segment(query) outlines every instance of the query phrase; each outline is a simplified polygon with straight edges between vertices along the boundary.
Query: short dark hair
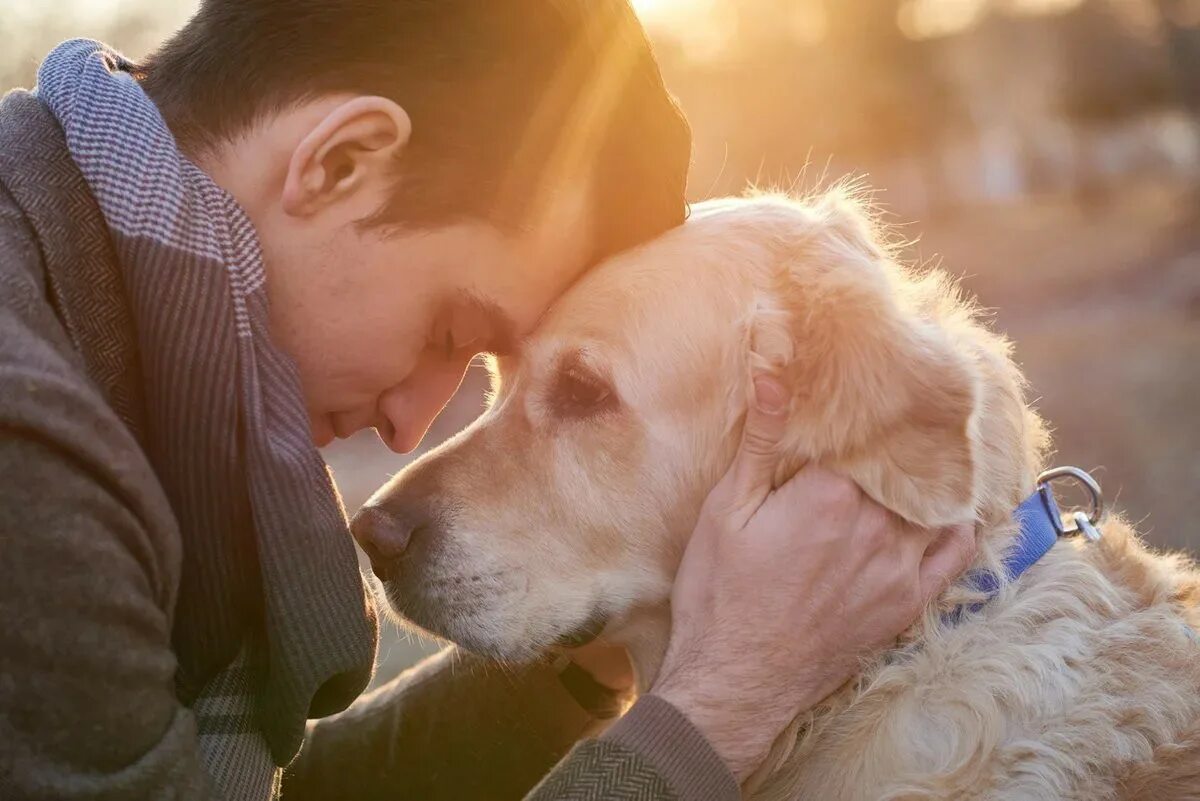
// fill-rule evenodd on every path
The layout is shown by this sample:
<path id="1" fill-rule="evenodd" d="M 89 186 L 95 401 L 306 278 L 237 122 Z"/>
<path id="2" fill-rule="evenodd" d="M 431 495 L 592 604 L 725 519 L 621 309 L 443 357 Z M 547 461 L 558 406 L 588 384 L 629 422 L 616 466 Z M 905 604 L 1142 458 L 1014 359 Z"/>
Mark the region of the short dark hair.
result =
<path id="1" fill-rule="evenodd" d="M 398 164 L 395 195 L 370 223 L 423 226 L 471 217 L 519 228 L 537 202 L 552 202 L 555 174 L 583 168 L 591 176 L 598 219 L 599 257 L 644 241 L 683 220 L 692 135 L 685 118 L 666 90 L 648 40 L 627 0 L 204 0 L 194 17 L 138 68 L 139 77 L 185 149 L 199 151 L 236 136 L 269 113 L 323 93 L 346 92 L 387 96 L 402 105 L 413 120 L 413 137 Z"/>

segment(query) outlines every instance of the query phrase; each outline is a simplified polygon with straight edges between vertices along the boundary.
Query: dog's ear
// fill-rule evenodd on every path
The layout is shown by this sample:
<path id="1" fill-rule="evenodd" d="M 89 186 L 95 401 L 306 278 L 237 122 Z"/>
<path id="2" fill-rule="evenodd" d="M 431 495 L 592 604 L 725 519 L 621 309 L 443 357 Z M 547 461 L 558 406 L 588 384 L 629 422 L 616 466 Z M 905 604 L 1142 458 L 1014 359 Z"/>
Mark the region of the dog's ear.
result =
<path id="1" fill-rule="evenodd" d="M 779 260 L 773 283 L 756 316 L 752 334 L 752 358 L 780 372 L 794 391 L 788 447 L 796 460 L 815 460 L 853 478 L 868 495 L 910 522 L 929 527 L 970 520 L 974 512 L 973 425 L 978 392 L 976 373 L 966 355 L 958 351 L 948 332 L 921 315 L 918 301 L 908 296 L 912 289 L 879 243 L 868 217 L 852 198 L 834 193 L 805 208 L 795 219 L 795 229 L 777 240 Z"/>

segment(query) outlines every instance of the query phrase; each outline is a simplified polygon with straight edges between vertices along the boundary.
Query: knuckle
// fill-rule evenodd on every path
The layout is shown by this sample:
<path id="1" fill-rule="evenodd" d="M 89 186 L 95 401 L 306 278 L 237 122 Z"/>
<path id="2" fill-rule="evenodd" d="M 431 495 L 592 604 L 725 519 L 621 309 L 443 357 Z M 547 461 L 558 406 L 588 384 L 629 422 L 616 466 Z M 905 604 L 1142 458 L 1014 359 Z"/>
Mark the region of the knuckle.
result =
<path id="1" fill-rule="evenodd" d="M 734 521 L 738 516 L 739 505 L 731 492 L 711 495 L 702 508 L 701 517 L 703 523 L 715 532 L 718 536 L 730 533 L 736 529 Z"/>
<path id="2" fill-rule="evenodd" d="M 909 605 L 914 611 L 914 613 L 920 612 L 927 605 L 940 593 L 940 590 L 933 592 L 928 592 L 921 586 L 920 581 L 909 583 L 908 598 Z"/>
<path id="3" fill-rule="evenodd" d="M 890 585 L 888 593 L 902 615 L 907 614 L 907 610 L 914 609 L 921 601 L 921 592 L 920 583 L 910 571 L 897 569 L 894 573 L 894 582 Z"/>
<path id="4" fill-rule="evenodd" d="M 743 439 L 741 449 L 742 453 L 754 456 L 763 456 L 770 455 L 775 450 L 775 442 L 770 436 L 756 429 L 747 429 Z"/>
<path id="5" fill-rule="evenodd" d="M 878 535 L 890 533 L 892 527 L 892 516 L 885 508 L 875 502 L 870 502 L 863 505 L 860 517 L 864 527 L 868 529 L 874 534 Z"/>
<path id="6" fill-rule="evenodd" d="M 843 506 L 851 506 L 860 503 L 862 498 L 862 492 L 856 483 L 849 478 L 837 475 L 831 475 L 829 486 L 829 491 L 834 501 Z"/>
<path id="7" fill-rule="evenodd" d="M 855 482 L 848 478 L 821 468 L 815 471 L 812 476 L 812 487 L 822 503 L 831 508 L 849 507 L 857 503 L 861 495 L 861 491 Z"/>
<path id="8" fill-rule="evenodd" d="M 878 548 L 894 541 L 892 520 L 889 514 L 880 507 L 872 505 L 865 511 L 861 521 L 860 530 L 865 540 Z"/>

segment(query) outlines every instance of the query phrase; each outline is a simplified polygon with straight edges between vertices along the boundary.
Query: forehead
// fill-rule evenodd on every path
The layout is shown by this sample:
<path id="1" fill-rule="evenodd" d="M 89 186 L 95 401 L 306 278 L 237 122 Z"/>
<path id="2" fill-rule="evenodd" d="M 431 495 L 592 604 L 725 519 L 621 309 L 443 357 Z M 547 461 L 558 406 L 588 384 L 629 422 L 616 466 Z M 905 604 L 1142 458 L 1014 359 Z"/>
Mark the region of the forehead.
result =
<path id="1" fill-rule="evenodd" d="M 687 332 L 698 328 L 692 318 L 706 316 L 729 320 L 729 315 L 746 301 L 770 261 L 765 239 L 753 231 L 743 206 L 702 205 L 690 221 L 655 240 L 596 266 L 556 303 L 545 318 L 543 328 L 560 334 L 597 335 L 619 327 L 633 338 L 641 338 L 640 327 L 670 327 L 685 322 Z"/>
<path id="2" fill-rule="evenodd" d="M 438 255 L 437 269 L 445 284 L 457 292 L 484 300 L 511 321 L 514 336 L 519 337 L 528 333 L 554 300 L 584 272 L 595 247 L 595 226 L 589 200 L 583 194 L 561 194 L 553 208 L 519 230 L 502 230 L 491 223 L 477 222 L 462 223 L 424 236 L 430 241 L 426 246 Z M 446 246 L 439 237 L 450 239 Z"/>
<path id="3" fill-rule="evenodd" d="M 555 304 L 531 340 L 531 350 L 542 356 L 574 347 L 587 351 L 612 364 L 614 370 L 636 370 L 638 385 L 659 384 L 662 378 L 697 372 L 740 341 L 739 334 L 753 306 L 754 292 L 770 260 L 762 238 L 747 235 L 737 215 L 703 211 L 683 226 L 654 241 L 597 266 Z"/>

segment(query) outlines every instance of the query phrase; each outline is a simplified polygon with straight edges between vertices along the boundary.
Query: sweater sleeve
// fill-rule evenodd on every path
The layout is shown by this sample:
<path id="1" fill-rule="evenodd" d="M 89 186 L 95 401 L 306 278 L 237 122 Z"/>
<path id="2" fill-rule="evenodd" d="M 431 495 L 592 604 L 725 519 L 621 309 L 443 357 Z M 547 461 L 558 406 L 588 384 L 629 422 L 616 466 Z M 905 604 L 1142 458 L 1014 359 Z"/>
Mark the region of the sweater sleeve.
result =
<path id="1" fill-rule="evenodd" d="M 738 801 L 740 790 L 733 776 L 704 737 L 686 717 L 669 703 L 652 694 L 641 698 L 620 721 L 601 737 L 581 743 L 528 797 L 526 801 L 600 801 L 611 798 L 621 798 L 633 801 Z"/>
<path id="2" fill-rule="evenodd" d="M 284 774 L 282 801 L 320 801 L 326 799 L 452 801 L 518 801 L 595 722 L 568 692 L 551 666 L 512 668 L 496 666 L 452 648 L 430 658 L 383 687 L 367 695 L 340 714 L 311 723 L 302 752 Z"/>
<path id="3" fill-rule="evenodd" d="M 0 798 L 92 801 L 103 799 L 209 799 L 208 780 L 200 759 L 194 717 L 176 699 L 173 683 L 176 663 L 170 644 L 170 616 L 163 568 L 135 515 L 97 482 L 81 464 L 51 443 L 0 425 L 0 546 L 5 572 L 0 585 Z"/>
<path id="4" fill-rule="evenodd" d="M 46 300 L 38 276 L 36 244 L 12 205 L 0 201 L 0 767 L 0 797 L 27 799 L 199 799 L 211 796 L 191 712 L 179 703 L 174 691 L 176 663 L 170 639 L 181 551 L 169 504 L 128 432 L 69 358 L 70 346 Z"/>

